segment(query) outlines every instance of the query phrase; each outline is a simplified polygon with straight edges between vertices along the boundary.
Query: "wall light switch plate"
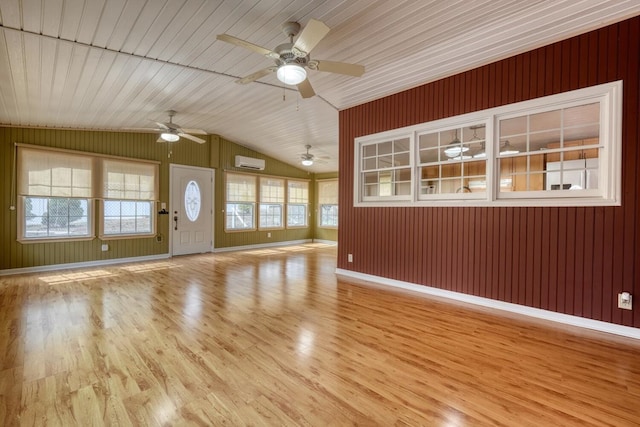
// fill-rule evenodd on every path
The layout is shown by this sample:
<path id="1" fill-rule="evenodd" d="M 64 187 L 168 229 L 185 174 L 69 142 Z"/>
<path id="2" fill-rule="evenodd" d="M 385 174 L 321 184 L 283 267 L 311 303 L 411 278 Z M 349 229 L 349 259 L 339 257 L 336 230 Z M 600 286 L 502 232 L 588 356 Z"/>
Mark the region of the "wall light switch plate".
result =
<path id="1" fill-rule="evenodd" d="M 353 262 L 353 254 L 348 254 L 348 262 L 351 263 Z"/>
<path id="2" fill-rule="evenodd" d="M 625 292 L 626 293 L 622 293 L 618 294 L 618 308 L 622 309 L 631 310 L 632 310 L 632 295 L 629 294 Z"/>

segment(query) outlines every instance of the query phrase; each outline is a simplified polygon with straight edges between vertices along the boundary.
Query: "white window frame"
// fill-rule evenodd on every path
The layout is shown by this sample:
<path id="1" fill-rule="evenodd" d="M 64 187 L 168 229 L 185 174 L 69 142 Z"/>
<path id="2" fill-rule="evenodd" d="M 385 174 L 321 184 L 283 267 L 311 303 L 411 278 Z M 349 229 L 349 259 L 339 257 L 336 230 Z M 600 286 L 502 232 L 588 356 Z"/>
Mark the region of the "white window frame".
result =
<path id="1" fill-rule="evenodd" d="M 258 214 L 257 210 L 258 206 L 257 199 L 258 201 L 258 182 L 259 176 L 254 174 L 246 174 L 235 172 L 225 172 L 225 195 L 224 228 L 225 232 L 238 232 L 257 231 L 257 226 Z M 244 176 L 253 180 L 254 191 L 253 194 L 253 200 L 249 201 L 245 200 L 239 200 L 231 199 L 228 190 L 228 186 L 229 176 Z M 244 205 L 251 206 L 252 214 L 252 220 L 251 227 L 237 228 L 238 227 L 228 228 L 229 205 Z"/>
<path id="2" fill-rule="evenodd" d="M 285 178 L 266 176 L 260 176 L 258 180 L 258 188 L 259 192 L 258 199 L 260 200 L 258 208 L 258 230 L 277 230 L 285 228 L 284 221 L 284 210 L 287 182 Z M 271 195 L 264 194 L 262 181 L 277 181 L 281 183 L 282 187 L 282 198 L 279 200 L 274 200 Z M 263 208 L 279 208 L 280 211 L 279 218 L 280 225 L 263 225 Z M 267 215 L 269 218 L 271 215 Z"/>
<path id="3" fill-rule="evenodd" d="M 151 237 L 157 235 L 156 206 L 159 190 L 159 165 L 155 162 L 144 162 L 127 159 L 104 159 L 101 165 L 101 177 L 99 223 L 99 239 L 104 240 L 110 240 L 140 237 Z M 134 203 L 136 212 L 134 217 L 136 231 L 122 231 L 115 233 L 109 233 L 106 226 L 107 218 L 113 218 L 106 215 L 106 203 L 119 203 L 122 210 L 122 203 Z M 136 214 L 139 202 L 148 205 L 149 213 L 149 230 L 138 231 L 138 222 L 141 215 Z M 109 188 L 109 172 L 122 176 L 123 182 L 115 188 Z M 146 177 L 154 177 L 145 184 L 140 182 Z M 135 178 L 135 182 L 126 184 L 127 174 L 130 179 Z M 120 220 L 124 217 L 121 212 L 119 216 Z"/>
<path id="4" fill-rule="evenodd" d="M 599 85 L 471 113 L 375 134 L 354 138 L 354 207 L 376 206 L 621 206 L 622 98 L 622 80 Z M 498 164 L 500 157 L 499 150 L 498 119 L 573 105 L 589 104 L 587 103 L 600 102 L 600 125 L 598 165 L 599 181 L 598 190 L 580 191 L 570 194 L 566 191 L 519 191 L 508 193 L 499 191 L 500 181 Z M 486 145 L 487 163 L 486 168 L 487 180 L 486 195 L 480 199 L 469 195 L 427 199 L 419 197 L 419 162 L 417 146 L 418 134 L 441 129 L 449 129 L 479 122 L 486 123 Z M 412 191 L 410 197 L 395 197 L 379 198 L 363 197 L 362 149 L 364 145 L 411 136 L 411 153 Z"/>
<path id="5" fill-rule="evenodd" d="M 414 175 L 415 179 L 413 187 L 418 201 L 423 202 L 459 200 L 486 200 L 487 195 L 491 188 L 491 181 L 489 155 L 490 151 L 487 146 L 492 139 L 493 135 L 493 128 L 487 118 L 475 120 L 463 120 L 455 121 L 443 127 L 436 122 L 434 126 L 427 126 L 415 132 L 415 156 L 413 156 L 415 168 Z M 447 132 L 476 125 L 483 125 L 485 128 L 485 149 L 486 157 L 482 159 L 472 158 L 464 160 L 451 159 L 451 164 L 461 164 L 461 168 L 472 162 L 485 161 L 485 174 L 486 188 L 485 192 L 479 193 L 463 192 L 423 195 L 421 191 L 421 170 L 422 164 L 420 158 L 420 150 L 419 143 L 421 135 L 437 132 Z M 449 162 L 441 161 L 437 163 L 443 166 Z M 463 176 L 459 177 L 462 181 Z"/>
<path id="6" fill-rule="evenodd" d="M 291 179 L 287 179 L 286 186 L 286 229 L 294 229 L 309 228 L 309 206 L 310 188 L 308 180 Z M 301 202 L 296 200 L 292 202 L 291 199 L 290 183 L 304 183 L 307 187 L 307 196 L 306 203 Z M 303 216 L 304 220 L 304 224 L 290 224 L 290 219 L 294 216 L 290 214 L 290 207 L 302 207 L 304 211 Z"/>
<path id="7" fill-rule="evenodd" d="M 16 148 L 18 152 L 18 177 L 17 181 L 18 189 L 18 231 L 17 240 L 22 243 L 35 243 L 65 241 L 93 240 L 96 236 L 96 229 L 101 240 L 126 238 L 142 238 L 155 236 L 156 230 L 155 205 L 157 201 L 159 181 L 159 166 L 160 162 L 148 160 L 120 157 L 80 151 L 17 143 Z M 129 164 L 132 168 L 143 165 L 147 170 L 150 166 L 153 170 L 150 184 L 143 195 L 139 192 L 137 196 L 144 199 L 134 198 L 130 193 L 123 197 L 129 201 L 142 201 L 150 204 L 150 216 L 151 232 L 137 233 L 117 233 L 104 235 L 103 201 L 107 199 L 107 180 L 102 174 L 108 162 Z M 26 213 L 24 208 L 27 198 L 39 198 L 46 199 L 50 202 L 54 199 L 72 199 L 85 201 L 87 205 L 86 215 L 88 232 L 84 234 L 62 235 L 54 235 L 50 234 L 33 237 L 27 235 Z M 38 182 L 37 176 L 31 183 L 31 169 L 30 164 L 36 156 L 46 156 L 53 159 L 62 157 L 69 160 L 73 165 L 74 159 L 86 163 L 85 171 L 89 176 L 82 179 L 84 186 L 73 186 L 73 173 L 70 183 Z M 96 226 L 96 217 L 95 213 L 96 206 L 99 206 Z M 28 153 L 38 153 L 30 158 Z M 55 162 L 50 167 L 57 169 Z M 67 167 L 73 169 L 72 165 Z"/>
<path id="8" fill-rule="evenodd" d="M 323 207 L 327 206 L 331 208 L 335 207 L 337 211 L 339 210 L 338 201 L 338 196 L 339 186 L 338 179 L 324 179 L 322 180 L 318 180 L 316 184 L 316 188 L 317 212 L 318 212 L 317 219 L 318 228 L 337 229 L 338 227 L 338 214 L 336 211 L 336 225 L 329 225 L 323 224 Z M 324 183 L 329 183 L 334 185 L 336 189 L 335 200 L 329 200 L 333 203 L 323 203 L 323 201 L 327 201 L 327 198 L 323 196 L 321 190 Z"/>
<path id="9" fill-rule="evenodd" d="M 400 201 L 409 201 L 413 199 L 414 191 L 412 183 L 414 180 L 414 173 L 413 160 L 415 149 L 415 141 L 414 136 L 415 132 L 386 132 L 381 134 L 377 134 L 372 138 L 363 139 L 359 144 L 356 144 L 356 169 L 358 171 L 358 187 L 363 202 L 373 202 Z M 395 166 L 363 170 L 364 159 L 362 154 L 364 147 L 389 142 L 393 145 L 394 141 L 402 140 L 409 139 L 409 165 Z M 364 190 L 366 183 L 364 179 L 364 174 L 369 173 L 384 173 L 388 172 L 394 175 L 400 169 L 409 169 L 411 174 L 410 179 L 410 193 L 405 195 L 401 194 L 366 196 Z M 388 183 L 392 186 L 395 181 L 393 180 Z M 381 182 L 377 181 L 379 187 Z"/>

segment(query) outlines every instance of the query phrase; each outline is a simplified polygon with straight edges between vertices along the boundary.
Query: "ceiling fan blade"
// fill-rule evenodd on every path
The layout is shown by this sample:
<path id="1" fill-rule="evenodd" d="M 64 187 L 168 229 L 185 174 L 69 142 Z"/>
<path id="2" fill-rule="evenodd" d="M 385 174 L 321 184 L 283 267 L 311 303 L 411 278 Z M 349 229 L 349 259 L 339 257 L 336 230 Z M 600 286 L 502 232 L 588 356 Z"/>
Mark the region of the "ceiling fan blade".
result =
<path id="1" fill-rule="evenodd" d="M 194 134 L 201 135 L 205 135 L 208 133 L 207 132 L 201 129 L 181 128 L 179 128 L 179 131 L 183 133 Z"/>
<path id="2" fill-rule="evenodd" d="M 251 50 L 265 56 L 272 57 L 275 55 L 275 57 L 280 57 L 277 53 L 265 48 L 227 34 L 217 34 L 217 39 L 228 43 L 243 47 L 247 49 Z"/>
<path id="3" fill-rule="evenodd" d="M 327 72 L 342 74 L 356 77 L 360 77 L 364 74 L 365 70 L 364 66 L 358 64 L 354 64 L 339 62 L 332 61 L 318 60 L 317 70 Z"/>
<path id="4" fill-rule="evenodd" d="M 206 142 L 205 140 L 195 136 L 191 135 L 187 133 L 179 132 L 178 134 L 179 136 L 190 140 L 198 143 L 202 144 Z"/>
<path id="5" fill-rule="evenodd" d="M 277 67 L 270 67 L 263 69 L 253 73 L 240 79 L 236 80 L 235 83 L 242 84 L 247 84 L 259 79 L 269 74 L 277 69 Z"/>
<path id="6" fill-rule="evenodd" d="M 320 21 L 311 18 L 300 34 L 294 45 L 294 49 L 297 49 L 308 54 L 328 33 L 330 29 L 327 25 Z"/>
<path id="7" fill-rule="evenodd" d="M 314 96 L 315 95 L 315 91 L 314 91 L 312 86 L 308 79 L 305 79 L 304 81 L 297 85 L 297 88 L 302 98 L 310 98 Z"/>
<path id="8" fill-rule="evenodd" d="M 160 129 L 167 129 L 165 130 L 171 129 L 171 126 L 170 128 L 169 123 L 164 123 L 162 122 L 152 121 L 157 124 Z"/>

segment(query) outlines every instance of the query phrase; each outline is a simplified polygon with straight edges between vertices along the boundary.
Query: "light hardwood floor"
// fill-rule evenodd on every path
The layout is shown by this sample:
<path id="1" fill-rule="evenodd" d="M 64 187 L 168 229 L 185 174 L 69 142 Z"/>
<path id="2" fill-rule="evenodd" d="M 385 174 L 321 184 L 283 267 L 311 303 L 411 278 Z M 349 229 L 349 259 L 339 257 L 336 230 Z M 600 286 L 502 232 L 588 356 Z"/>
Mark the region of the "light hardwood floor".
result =
<path id="1" fill-rule="evenodd" d="M 411 294 L 335 279 L 335 247 L 312 244 L 275 249 L 178 257 L 164 261 L 3 277 L 0 281 L 0 425 L 234 425 L 476 426 L 481 425 L 531 426 L 640 425 L 640 343 L 632 340 L 524 319 Z"/>

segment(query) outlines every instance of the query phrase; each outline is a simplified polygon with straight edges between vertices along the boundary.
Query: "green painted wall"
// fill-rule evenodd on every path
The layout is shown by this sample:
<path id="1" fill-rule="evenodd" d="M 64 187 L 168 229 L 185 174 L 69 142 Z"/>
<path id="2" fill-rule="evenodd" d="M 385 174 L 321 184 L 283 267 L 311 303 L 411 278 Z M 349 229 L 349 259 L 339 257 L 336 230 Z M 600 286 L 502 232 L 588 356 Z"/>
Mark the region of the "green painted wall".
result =
<path id="1" fill-rule="evenodd" d="M 159 242 L 153 238 L 144 238 L 109 240 L 110 251 L 101 252 L 102 241 L 97 238 L 89 241 L 39 243 L 22 244 L 17 242 L 17 225 L 16 210 L 9 210 L 12 205 L 13 163 L 16 143 L 21 143 L 118 156 L 160 161 L 160 201 L 169 203 L 169 163 L 214 168 L 216 177 L 215 192 L 215 247 L 219 248 L 317 238 L 327 240 L 337 240 L 336 230 L 316 229 L 316 176 L 308 172 L 241 146 L 216 135 L 207 136 L 208 142 L 202 145 L 185 141 L 176 144 L 156 143 L 157 135 L 137 133 L 0 127 L 0 270 L 38 266 L 156 255 L 168 253 L 169 215 L 158 215 L 158 234 L 164 238 Z M 310 180 L 311 216 L 309 229 L 274 230 L 270 239 L 263 231 L 224 233 L 224 171 L 247 171 L 233 167 L 236 154 L 265 159 L 266 167 L 262 174 Z M 317 178 L 333 178 L 338 174 L 318 174 Z"/>
<path id="2" fill-rule="evenodd" d="M 0 187 L 0 244 L 0 269 L 22 268 L 46 265 L 82 262 L 163 254 L 168 253 L 168 235 L 169 219 L 167 215 L 158 215 L 158 233 L 164 238 L 158 243 L 155 238 L 120 239 L 106 241 L 111 249 L 105 252 L 101 251 L 102 241 L 98 238 L 88 241 L 37 243 L 22 244 L 17 242 L 17 219 L 15 210 L 10 210 L 13 176 L 14 143 L 21 143 L 126 157 L 160 161 L 160 201 L 169 202 L 169 162 L 194 166 L 209 167 L 210 151 L 210 144 L 180 143 L 171 145 L 171 158 L 169 158 L 169 148 L 167 143 L 157 143 L 157 134 L 63 130 L 0 127 L 0 176 L 2 180 Z"/>

